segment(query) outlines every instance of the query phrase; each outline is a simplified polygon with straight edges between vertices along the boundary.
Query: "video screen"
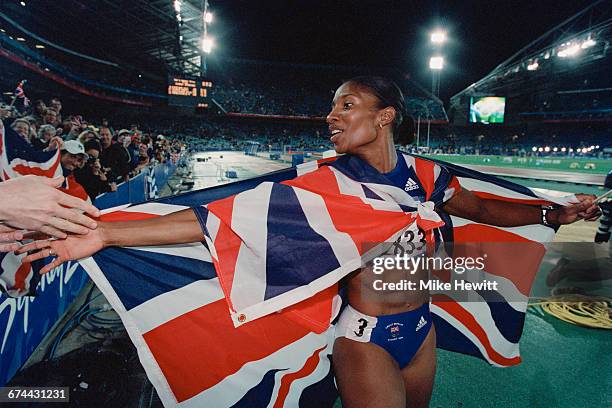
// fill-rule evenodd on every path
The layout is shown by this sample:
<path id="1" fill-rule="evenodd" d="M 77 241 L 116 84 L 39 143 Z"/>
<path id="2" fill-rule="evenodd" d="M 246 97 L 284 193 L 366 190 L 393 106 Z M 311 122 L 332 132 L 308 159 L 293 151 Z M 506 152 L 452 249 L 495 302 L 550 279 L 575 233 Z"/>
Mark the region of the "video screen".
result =
<path id="1" fill-rule="evenodd" d="M 495 124 L 504 123 L 505 101 L 506 97 L 489 96 L 485 97 L 470 97 L 470 106 L 469 123 Z"/>

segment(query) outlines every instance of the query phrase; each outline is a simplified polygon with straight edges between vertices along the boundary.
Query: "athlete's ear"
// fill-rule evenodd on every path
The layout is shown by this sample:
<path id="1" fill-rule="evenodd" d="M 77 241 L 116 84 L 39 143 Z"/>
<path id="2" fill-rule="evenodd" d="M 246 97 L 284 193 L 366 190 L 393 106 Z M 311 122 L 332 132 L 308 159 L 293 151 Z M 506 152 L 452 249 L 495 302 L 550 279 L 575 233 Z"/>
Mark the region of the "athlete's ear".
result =
<path id="1" fill-rule="evenodd" d="M 379 126 L 383 127 L 392 124 L 395 118 L 396 114 L 395 108 L 389 106 L 381 110 L 379 116 Z"/>

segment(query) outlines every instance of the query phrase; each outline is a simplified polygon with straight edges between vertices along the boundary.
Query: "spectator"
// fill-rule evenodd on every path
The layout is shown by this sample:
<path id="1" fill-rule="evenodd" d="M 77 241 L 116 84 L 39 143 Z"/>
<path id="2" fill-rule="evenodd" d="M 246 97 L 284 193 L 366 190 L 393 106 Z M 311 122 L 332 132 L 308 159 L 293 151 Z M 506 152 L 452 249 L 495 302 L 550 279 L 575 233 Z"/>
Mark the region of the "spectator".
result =
<path id="1" fill-rule="evenodd" d="M 62 105 L 60 99 L 57 97 L 55 97 L 50 100 L 49 107 L 57 112 L 57 119 L 61 124 L 61 115 Z"/>
<path id="2" fill-rule="evenodd" d="M 56 127 L 61 123 L 58 119 L 58 115 L 56 111 L 54 109 L 48 108 L 44 111 L 43 120 L 43 124 L 48 124 L 53 126 Z"/>
<path id="3" fill-rule="evenodd" d="M 84 200 L 88 200 L 89 199 L 88 195 L 83 186 L 78 183 L 74 175 L 75 170 L 84 166 L 88 156 L 85 152 L 83 145 L 79 142 L 74 140 L 64 142 L 61 152 L 61 163 L 64 175 L 66 178 L 66 187 L 62 189 L 66 193 Z"/>
<path id="4" fill-rule="evenodd" d="M 23 118 L 19 118 L 14 120 L 11 126 L 14 131 L 18 134 L 31 145 L 31 126 L 29 121 Z"/>
<path id="5" fill-rule="evenodd" d="M 71 116 L 62 122 L 62 132 L 64 140 L 76 140 L 82 131 L 81 127 L 81 123 L 77 117 Z"/>
<path id="6" fill-rule="evenodd" d="M 129 163 L 129 154 L 119 143 L 113 142 L 110 128 L 106 127 L 100 127 L 100 133 L 102 148 L 100 154 L 100 161 L 107 174 L 111 181 L 117 181 L 117 179 L 121 179 L 121 181 L 129 181 L 129 176 L 128 175 L 130 170 Z"/>
<path id="7" fill-rule="evenodd" d="M 83 144 L 83 145 L 90 140 L 99 140 L 99 136 L 96 132 L 89 128 L 81 132 L 77 138 L 77 140 Z"/>
<path id="8" fill-rule="evenodd" d="M 116 191 L 117 188 L 115 183 L 110 183 L 103 170 L 99 160 L 99 156 L 101 149 L 99 142 L 95 140 L 89 140 L 84 146 L 88 159 L 84 167 L 75 170 L 75 178 L 83 187 L 92 201 L 95 201 L 96 197 L 102 193 Z"/>
<path id="9" fill-rule="evenodd" d="M 51 125 L 42 125 L 39 129 L 38 133 L 36 138 L 32 140 L 32 145 L 38 150 L 44 150 L 48 149 L 50 144 L 51 140 L 55 138 L 57 132 L 56 128 Z"/>
<path id="10" fill-rule="evenodd" d="M 39 99 L 34 102 L 33 114 L 32 115 L 36 121 L 36 125 L 39 126 L 43 124 L 43 119 L 44 113 L 47 108 L 43 100 Z"/>
<path id="11" fill-rule="evenodd" d="M 132 172 L 133 176 L 139 174 L 142 170 L 144 168 L 150 164 L 150 160 L 149 158 L 147 145 L 143 143 L 142 142 L 139 146 L 138 152 L 136 156 L 138 159 L 137 165 L 136 166 Z"/>

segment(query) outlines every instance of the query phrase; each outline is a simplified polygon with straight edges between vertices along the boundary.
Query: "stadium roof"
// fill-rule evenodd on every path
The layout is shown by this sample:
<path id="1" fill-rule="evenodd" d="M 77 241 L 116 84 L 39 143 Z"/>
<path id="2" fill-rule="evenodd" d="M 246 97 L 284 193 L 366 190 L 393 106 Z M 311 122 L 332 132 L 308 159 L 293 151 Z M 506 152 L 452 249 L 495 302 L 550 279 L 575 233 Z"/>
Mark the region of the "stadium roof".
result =
<path id="1" fill-rule="evenodd" d="M 1 26 L 7 30 L 41 40 L 45 40 L 45 52 L 53 53 L 59 51 L 66 55 L 66 50 L 72 51 L 73 55 L 101 61 L 131 69 L 138 69 L 145 73 L 160 75 L 169 72 L 199 73 L 201 52 L 199 46 L 203 33 L 203 0 L 180 0 L 180 23 L 177 16 L 173 2 L 168 0 L 137 0 L 133 1 L 113 0 L 53 0 L 45 3 L 44 8 L 33 5 L 22 6 L 17 2 L 4 2 L 0 16 Z"/>

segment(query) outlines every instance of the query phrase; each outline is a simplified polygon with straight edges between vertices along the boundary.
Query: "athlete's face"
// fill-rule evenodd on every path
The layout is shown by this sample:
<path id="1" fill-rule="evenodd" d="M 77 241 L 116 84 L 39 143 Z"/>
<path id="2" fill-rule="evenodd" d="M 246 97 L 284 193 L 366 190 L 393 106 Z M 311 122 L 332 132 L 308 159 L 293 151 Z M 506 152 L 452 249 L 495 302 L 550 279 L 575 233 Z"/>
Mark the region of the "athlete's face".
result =
<path id="1" fill-rule="evenodd" d="M 378 107 L 379 99 L 366 88 L 351 82 L 346 82 L 336 90 L 332 103 L 332 109 L 326 119 L 328 124 L 332 142 L 337 153 L 349 153 L 356 154 L 365 150 L 377 139 L 377 129 L 380 110 Z"/>

